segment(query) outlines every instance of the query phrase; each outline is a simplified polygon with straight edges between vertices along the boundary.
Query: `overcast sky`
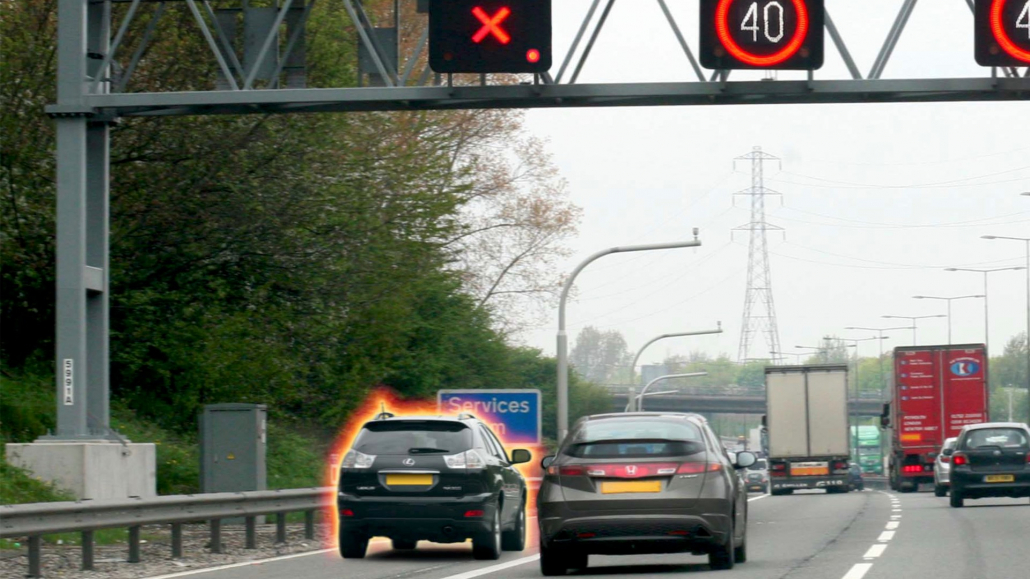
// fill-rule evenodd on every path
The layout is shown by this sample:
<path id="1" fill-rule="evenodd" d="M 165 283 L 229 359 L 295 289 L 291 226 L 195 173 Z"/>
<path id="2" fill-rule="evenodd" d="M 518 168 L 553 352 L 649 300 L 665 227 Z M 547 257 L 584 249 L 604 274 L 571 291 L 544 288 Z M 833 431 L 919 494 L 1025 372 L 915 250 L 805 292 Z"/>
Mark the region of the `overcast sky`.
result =
<path id="1" fill-rule="evenodd" d="M 592 252 L 611 246 L 685 239 L 693 227 L 701 227 L 702 248 L 609 256 L 588 267 L 577 280 L 575 300 L 568 304 L 570 346 L 584 325 L 621 331 L 632 350 L 661 333 L 711 328 L 720 320 L 726 332 L 717 336 L 668 340 L 650 349 L 642 364 L 694 350 L 737 357 L 747 271 L 747 233 L 730 230 L 749 221 L 749 198 L 732 194 L 750 186 L 750 163 L 732 160 L 758 146 L 783 160 L 766 164 L 766 186 L 783 193 L 782 201 L 769 197 L 768 221 L 785 229 L 785 235 L 769 233 L 773 289 L 782 349 L 818 344 L 822 336 L 869 337 L 872 332 L 844 330 L 846 326 L 890 327 L 909 324 L 906 320 L 883 320 L 880 316 L 944 314 L 946 302 L 911 299 L 914 294 L 953 296 L 983 293 L 983 275 L 942 271 L 947 267 L 1004 267 L 1024 264 L 1024 246 L 1016 242 L 980 240 L 986 234 L 1030 237 L 1030 198 L 1018 194 L 1030 190 L 1030 103 L 990 103 L 719 106 L 538 110 L 527 113 L 528 130 L 549 140 L 554 159 L 584 215 L 566 271 Z M 578 82 L 692 81 L 690 68 L 654 0 L 618 0 Z M 964 0 L 935 0 L 918 4 L 883 78 L 975 77 L 990 74 L 973 61 L 972 16 Z M 867 73 L 900 6 L 900 0 L 825 0 L 862 73 Z M 991 274 L 990 303 L 990 346 L 994 354 L 1026 325 L 1025 271 Z M 554 41 L 556 70 L 589 5 L 589 0 L 554 0 Z M 984 341 L 984 305 L 981 299 L 953 301 L 953 343 Z M 697 49 L 697 0 L 667 0 L 693 50 Z M 524 341 L 553 355 L 557 322 L 556 308 L 541 327 L 525 333 Z M 945 319 L 919 321 L 919 343 L 947 343 Z M 845 79 L 847 71 L 827 36 L 827 62 L 816 78 Z M 911 345 L 911 331 L 891 332 L 886 346 Z M 876 355 L 875 341 L 860 344 L 861 355 Z M 736 72 L 730 79 L 759 79 L 762 73 Z M 760 338 L 754 356 L 769 351 Z"/>

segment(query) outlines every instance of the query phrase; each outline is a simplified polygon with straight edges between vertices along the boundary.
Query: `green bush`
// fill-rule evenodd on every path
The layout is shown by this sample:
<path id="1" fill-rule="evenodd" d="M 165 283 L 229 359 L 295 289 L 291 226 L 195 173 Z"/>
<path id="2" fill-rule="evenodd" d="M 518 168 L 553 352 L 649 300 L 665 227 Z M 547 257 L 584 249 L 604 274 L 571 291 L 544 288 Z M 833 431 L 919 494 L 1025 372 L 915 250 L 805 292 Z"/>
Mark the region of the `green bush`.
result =
<path id="1" fill-rule="evenodd" d="M 111 427 L 122 436 L 134 442 L 153 442 L 156 446 L 157 480 L 157 491 L 159 495 L 196 493 L 200 491 L 199 483 L 199 457 L 197 438 L 172 433 L 151 422 L 142 420 L 123 404 L 113 403 Z"/>
<path id="2" fill-rule="evenodd" d="M 55 390 L 53 373 L 45 370 L 40 363 L 25 366 L 21 372 L 10 372 L 6 367 L 0 375 L 0 437 L 10 442 L 29 442 L 46 433 L 54 428 L 56 411 L 54 399 Z"/>
<path id="3" fill-rule="evenodd" d="M 291 431 L 282 425 L 270 422 L 268 426 L 268 442 L 266 459 L 267 471 L 267 485 L 269 490 L 292 488 L 320 487 L 324 483 L 325 455 L 325 445 L 310 437 Z"/>
<path id="4" fill-rule="evenodd" d="M 0 449 L 0 504 L 15 504 L 72 500 L 73 498 L 70 494 L 32 475 L 27 471 L 7 463 L 4 452 Z"/>

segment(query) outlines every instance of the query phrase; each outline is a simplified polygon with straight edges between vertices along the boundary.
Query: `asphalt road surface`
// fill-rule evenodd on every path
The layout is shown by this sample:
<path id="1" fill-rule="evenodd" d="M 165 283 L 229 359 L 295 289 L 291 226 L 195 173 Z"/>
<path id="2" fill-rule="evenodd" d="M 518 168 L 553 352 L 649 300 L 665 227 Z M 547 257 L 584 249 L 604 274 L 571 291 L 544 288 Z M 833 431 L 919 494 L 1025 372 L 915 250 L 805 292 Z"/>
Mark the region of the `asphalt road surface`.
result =
<path id="1" fill-rule="evenodd" d="M 866 491 L 837 495 L 809 492 L 779 497 L 752 495 L 750 503 L 748 538 L 749 561 L 728 571 L 710 571 L 706 557 L 688 555 L 590 556 L 590 568 L 569 576 L 656 578 L 683 572 L 702 576 L 714 572 L 719 578 L 780 579 L 890 579 L 927 576 L 937 579 L 1030 579 L 1030 500 L 990 499 L 967 501 L 965 509 L 950 509 L 946 498 L 934 498 L 931 493 L 901 494 Z M 342 560 L 334 550 L 302 554 L 260 563 L 166 575 L 162 578 L 191 577 L 198 579 L 446 579 L 516 579 L 541 577 L 535 547 L 520 553 L 507 553 L 498 561 L 473 561 L 469 544 L 448 546 L 421 542 L 417 551 L 393 551 L 386 540 L 374 540 L 364 560 Z"/>

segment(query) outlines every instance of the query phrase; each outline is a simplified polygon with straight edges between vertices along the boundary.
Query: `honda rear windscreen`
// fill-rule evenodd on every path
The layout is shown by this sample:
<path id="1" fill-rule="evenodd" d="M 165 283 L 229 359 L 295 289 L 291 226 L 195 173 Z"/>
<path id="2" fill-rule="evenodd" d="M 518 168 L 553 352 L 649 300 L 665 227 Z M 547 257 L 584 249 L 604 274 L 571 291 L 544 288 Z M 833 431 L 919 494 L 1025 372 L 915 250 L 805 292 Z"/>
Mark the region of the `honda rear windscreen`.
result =
<path id="1" fill-rule="evenodd" d="M 685 422 L 636 417 L 603 420 L 586 423 L 574 433 L 569 444 L 564 450 L 564 454 L 579 458 L 652 458 L 681 456 L 702 452 L 705 448 L 701 432 L 695 425 Z"/>

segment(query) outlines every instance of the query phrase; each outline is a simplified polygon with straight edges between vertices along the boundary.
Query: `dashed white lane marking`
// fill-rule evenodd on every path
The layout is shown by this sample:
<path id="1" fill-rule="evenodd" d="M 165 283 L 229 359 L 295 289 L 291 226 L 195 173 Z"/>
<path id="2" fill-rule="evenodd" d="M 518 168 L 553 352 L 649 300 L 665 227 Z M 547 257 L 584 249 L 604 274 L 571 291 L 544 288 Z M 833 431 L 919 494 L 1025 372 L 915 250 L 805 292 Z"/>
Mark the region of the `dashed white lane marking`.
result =
<path id="1" fill-rule="evenodd" d="M 882 542 L 886 542 L 891 540 L 894 536 L 896 531 L 883 531 L 878 538 L 878 541 Z"/>
<path id="2" fill-rule="evenodd" d="M 525 557 L 499 564 L 490 566 L 443 578 L 444 579 L 471 579 L 506 569 L 518 566 L 539 560 L 540 555 L 534 555 Z"/>
<path id="3" fill-rule="evenodd" d="M 891 515 L 891 519 L 895 519 L 894 520 L 902 518 L 902 515 Z"/>
<path id="4" fill-rule="evenodd" d="M 750 502 L 759 500 L 767 497 L 771 495 L 768 494 L 764 494 L 759 496 L 747 499 L 747 502 Z"/>
<path id="5" fill-rule="evenodd" d="M 863 557 L 867 559 L 877 558 L 881 556 L 886 549 L 888 545 L 886 544 L 877 544 L 870 547 Z"/>
<path id="6" fill-rule="evenodd" d="M 889 530 L 892 530 L 897 529 L 901 522 L 897 521 L 892 521 L 887 523 L 885 528 Z"/>
<path id="7" fill-rule="evenodd" d="M 853 566 L 843 578 L 844 579 L 862 579 L 872 567 L 872 563 L 858 563 Z"/>

